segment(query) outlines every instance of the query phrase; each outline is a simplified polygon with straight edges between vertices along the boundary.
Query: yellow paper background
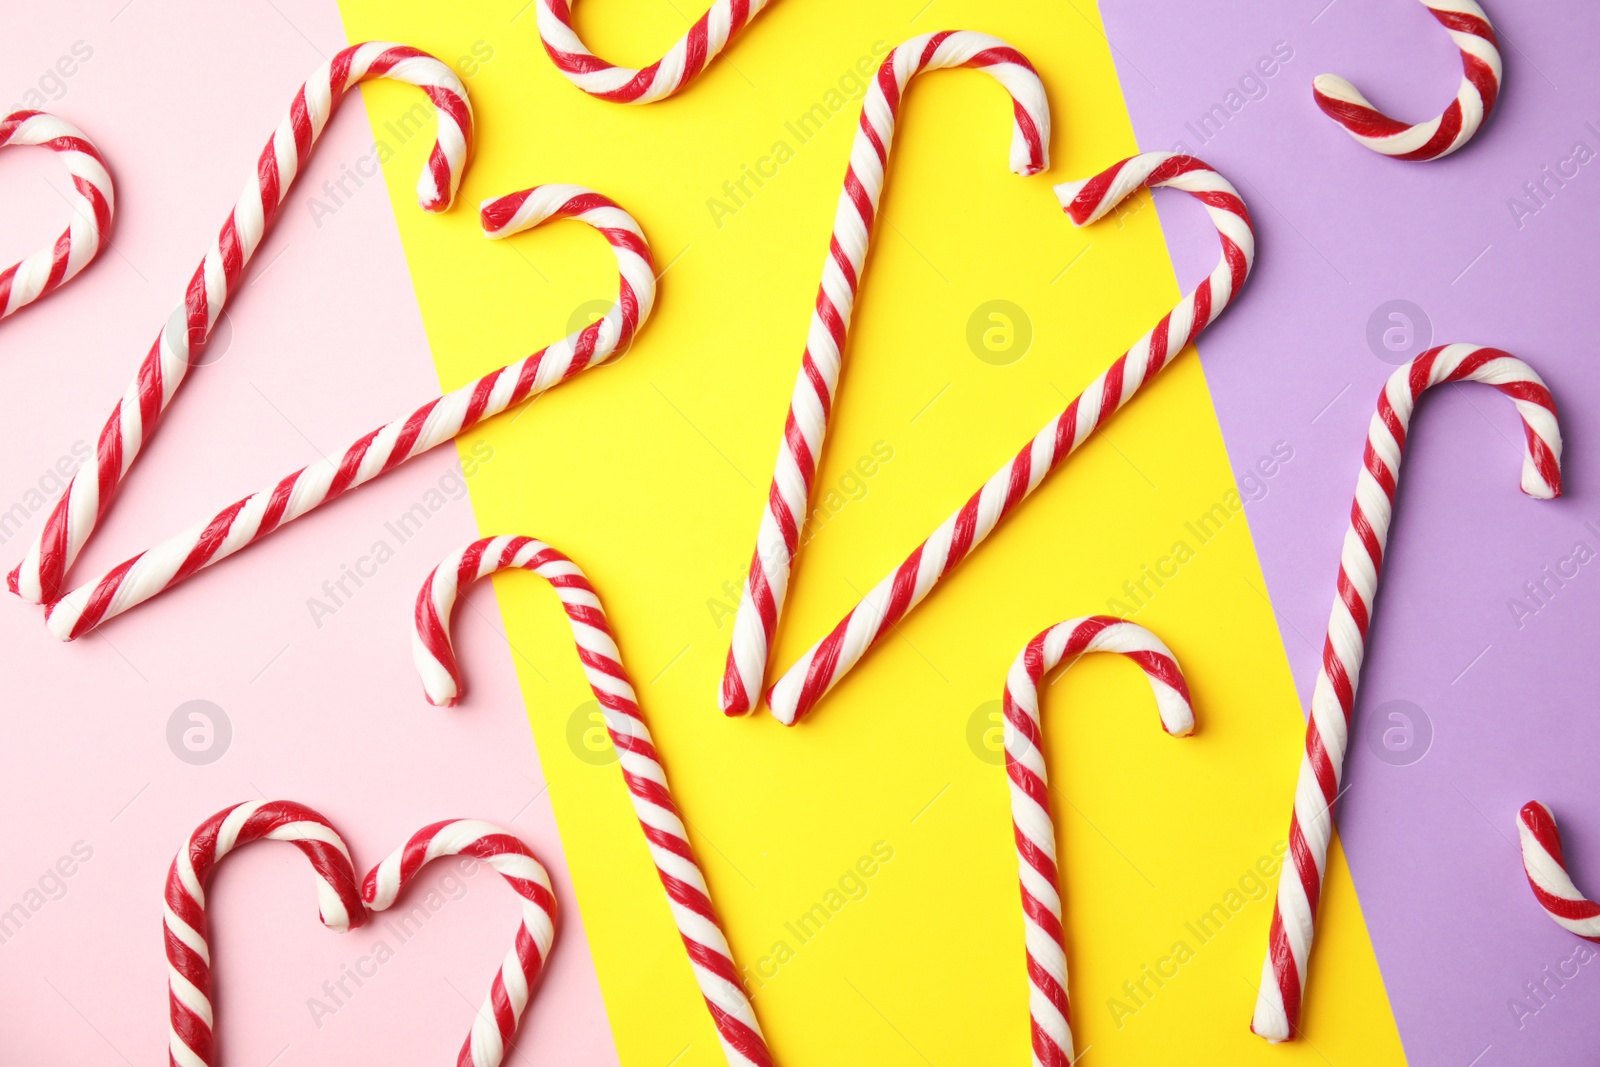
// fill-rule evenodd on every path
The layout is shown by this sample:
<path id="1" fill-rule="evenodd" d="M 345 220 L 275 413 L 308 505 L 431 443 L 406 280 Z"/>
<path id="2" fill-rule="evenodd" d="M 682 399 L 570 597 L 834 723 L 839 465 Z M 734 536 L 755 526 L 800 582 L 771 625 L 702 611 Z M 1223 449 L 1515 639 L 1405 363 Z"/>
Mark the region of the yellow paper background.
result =
<path id="1" fill-rule="evenodd" d="M 1027 1063 L 1027 991 L 1007 789 L 986 718 L 1016 651 L 1047 624 L 1100 610 L 1182 539 L 1196 552 L 1137 615 L 1175 649 L 1193 689 L 1200 729 L 1190 740 L 1166 738 L 1136 668 L 1097 656 L 1064 673 L 1046 703 L 1077 1045 L 1100 1064 L 1404 1063 L 1398 1037 L 1342 852 L 1332 854 L 1302 1042 L 1273 1049 L 1247 1032 L 1272 903 L 1246 898 L 1207 944 L 1185 926 L 1222 903 L 1285 832 L 1304 724 L 1243 513 L 1203 545 L 1185 525 L 1227 499 L 1235 484 L 1198 360 L 1187 354 L 1063 468 L 800 727 L 722 718 L 715 701 L 738 585 L 751 549 L 857 119 L 859 91 L 804 144 L 789 127 L 878 46 L 948 26 L 986 30 L 1021 48 L 1042 72 L 1054 114 L 1051 172 L 1026 181 L 1008 173 L 1009 103 L 993 81 L 970 70 L 918 77 L 908 93 L 814 506 L 839 489 L 824 528 L 803 552 L 775 659 L 785 667 L 1179 296 L 1150 199 L 1085 232 L 1071 228 L 1049 190 L 1137 150 L 1098 15 L 1090 2 L 939 0 L 881 7 L 830 0 L 780 0 L 683 96 L 640 109 L 591 100 L 562 80 L 541 51 L 531 4 L 340 1 L 350 38 L 404 40 L 463 67 L 476 109 L 479 141 L 457 210 L 439 219 L 416 209 L 413 185 L 431 134 L 396 136 L 417 92 L 380 82 L 364 92 L 441 381 L 449 389 L 557 338 L 617 288 L 613 261 L 596 235 L 568 222 L 493 245 L 477 234 L 476 202 L 545 181 L 587 184 L 617 199 L 641 221 L 664 273 L 656 314 L 628 355 L 463 438 L 492 440 L 496 457 L 471 480 L 481 531 L 540 536 L 574 556 L 602 593 L 741 965 L 758 976 L 757 1008 L 777 1060 L 789 1064 Z M 625 1065 L 714 1065 L 722 1060 L 618 776 L 582 742 L 587 692 L 553 593 L 516 574 L 495 583 L 619 1051 Z M 619 62 L 645 63 L 687 28 L 684 16 L 657 0 L 584 0 L 577 26 L 597 52 Z M 966 340 L 974 309 L 996 298 L 1022 307 L 1034 333 L 1027 356 L 1003 367 L 977 359 Z M 877 846 L 894 850 L 807 941 L 790 929 Z M 1195 951 L 1172 979 L 1135 1002 L 1125 990 L 1181 940 Z M 794 155 L 736 204 L 724 191 L 781 140 Z M 894 457 L 853 483 L 851 470 L 881 441 Z"/>

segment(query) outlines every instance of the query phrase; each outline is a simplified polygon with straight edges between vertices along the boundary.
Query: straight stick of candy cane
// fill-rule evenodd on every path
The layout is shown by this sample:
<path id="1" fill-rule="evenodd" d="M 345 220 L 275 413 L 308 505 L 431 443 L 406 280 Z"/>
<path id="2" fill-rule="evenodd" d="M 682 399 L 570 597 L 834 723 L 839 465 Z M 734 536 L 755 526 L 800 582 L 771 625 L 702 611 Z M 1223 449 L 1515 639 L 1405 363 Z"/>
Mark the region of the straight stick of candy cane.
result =
<path id="1" fill-rule="evenodd" d="M 169 978 L 169 1061 L 172 1067 L 214 1067 L 217 1061 L 205 890 L 216 865 L 236 848 L 258 840 L 289 841 L 309 859 L 315 874 L 321 922 L 338 933 L 357 927 L 368 919 L 347 845 L 325 818 L 309 808 L 286 801 L 256 801 L 230 807 L 214 815 L 195 830 L 170 867 L 165 886 L 164 936 Z"/>
<path id="2" fill-rule="evenodd" d="M 1259 995 L 1251 1029 L 1270 1042 L 1289 1040 L 1297 1031 L 1306 982 L 1306 969 L 1334 824 L 1333 804 L 1339 793 L 1353 710 L 1390 526 L 1403 451 L 1416 404 L 1425 391 L 1440 383 L 1470 381 L 1490 385 L 1512 400 L 1524 425 L 1525 450 L 1521 479 L 1522 492 L 1537 499 L 1553 499 L 1561 493 L 1561 436 L 1553 399 L 1539 375 L 1523 361 L 1503 351 L 1462 343 L 1429 349 L 1389 377 L 1369 426 L 1360 474 L 1341 553 L 1336 593 L 1311 706 L 1289 833 L 1289 857 L 1280 876 Z"/>
<path id="3" fill-rule="evenodd" d="M 49 246 L 0 271 L 0 320 L 51 292 L 75 276 L 95 258 L 110 227 L 114 212 L 114 187 L 101 153 L 80 130 L 66 121 L 38 110 L 18 110 L 0 119 L 0 148 L 10 145 L 43 146 L 57 153 L 73 179 L 73 191 L 66 196 L 72 213 L 67 229 Z"/>
<path id="4" fill-rule="evenodd" d="M 1496 34 L 1483 9 L 1473 0 L 1422 0 L 1428 11 L 1445 27 L 1462 54 L 1463 76 L 1455 99 L 1438 117 L 1413 125 L 1398 121 L 1377 110 L 1356 87 L 1340 75 L 1324 74 L 1314 78 L 1313 95 L 1319 108 L 1347 131 L 1359 143 L 1383 155 L 1410 161 L 1429 161 L 1450 155 L 1471 140 L 1492 110 L 1498 98 L 1504 71 Z"/>
<path id="5" fill-rule="evenodd" d="M 48 603 L 63 592 L 66 573 L 90 537 L 147 440 L 152 436 L 229 299 L 242 283 L 244 272 L 330 118 L 351 87 L 368 78 L 388 78 L 421 87 L 437 110 L 437 138 L 418 184 L 419 200 L 426 211 L 443 211 L 452 204 L 471 145 L 472 115 L 464 86 L 449 67 L 417 49 L 392 43 L 371 42 L 347 47 L 317 69 L 296 94 L 290 109 L 261 153 L 251 178 L 213 245 L 189 281 L 180 316 L 170 317 L 98 436 L 94 471 L 74 477 L 50 514 L 40 536 L 7 579 L 12 591 L 34 603 Z"/>
<path id="6" fill-rule="evenodd" d="M 738 608 L 719 701 L 726 715 L 740 715 L 752 710 L 763 683 L 776 630 L 780 620 L 834 400 L 853 308 L 878 210 L 902 98 L 911 79 L 925 70 L 971 67 L 989 74 L 1010 93 L 1014 111 L 1009 165 L 1018 175 L 1029 176 L 1048 168 L 1049 110 L 1042 83 L 1026 57 L 997 38 L 969 31 L 952 31 L 914 37 L 889 52 L 868 88 L 837 209 L 829 249 L 755 547 Z"/>
<path id="7" fill-rule="evenodd" d="M 549 954 L 555 935 L 556 901 L 546 869 L 520 839 L 493 824 L 472 820 L 449 820 L 424 827 L 368 874 L 362 885 L 362 900 L 373 913 L 388 910 L 427 864 L 436 859 L 460 855 L 484 862 L 497 871 L 523 900 L 521 920 L 513 947 L 508 951 L 456 1060 L 460 1067 L 500 1067 L 520 1025 L 525 1010 Z"/>
<path id="8" fill-rule="evenodd" d="M 1142 187 L 1169 187 L 1189 193 L 1203 204 L 1218 232 L 1223 255 L 1212 273 L 1053 419 L 835 626 L 829 635 L 802 656 L 769 690 L 766 701 L 777 719 L 791 725 L 804 715 L 887 633 L 975 549 L 1063 461 L 1154 378 L 1230 304 L 1244 286 L 1254 258 L 1255 240 L 1248 210 L 1231 183 L 1203 162 L 1187 155 L 1146 153 L 1120 162 L 1090 180 L 1062 184 L 1055 189 L 1073 223 L 1083 226 L 1100 218 Z"/>
<path id="9" fill-rule="evenodd" d="M 1537 801 L 1530 801 L 1519 811 L 1518 828 L 1522 860 L 1526 876 L 1535 898 L 1555 924 L 1586 940 L 1600 944 L 1600 905 L 1586 898 L 1576 887 L 1566 869 L 1560 833 L 1553 815 L 1548 807 Z"/>
<path id="10" fill-rule="evenodd" d="M 531 570 L 553 586 L 571 623 L 584 673 L 600 706 L 639 822 L 697 981 L 731 1067 L 770 1067 L 773 1062 L 752 1006 L 742 986 L 732 955 L 661 763 L 597 593 L 579 567 L 553 547 L 530 537 L 500 537 L 478 540 L 446 558 L 427 578 L 418 594 L 414 613 L 413 654 L 429 703 L 451 707 L 459 698 L 463 682 L 450 637 L 450 615 L 462 586 L 510 567 Z"/>
<path id="11" fill-rule="evenodd" d="M 592 54 L 572 27 L 572 0 L 538 0 L 536 16 L 542 44 L 559 71 L 572 83 L 590 95 L 609 101 L 643 105 L 674 95 L 695 79 L 771 0 L 717 0 L 662 58 L 641 70 L 614 65 Z"/>
<path id="12" fill-rule="evenodd" d="M 1009 670 L 1004 697 L 1004 745 L 1023 907 L 1034 1067 L 1070 1067 L 1075 1057 L 1070 1021 L 1064 929 L 1062 919 L 1055 830 L 1051 814 L 1039 700 L 1039 684 L 1064 658 L 1111 651 L 1126 656 L 1145 671 L 1154 693 L 1164 731 L 1180 738 L 1193 732 L 1194 720 L 1187 684 L 1171 652 L 1153 633 L 1133 623 L 1102 615 L 1068 620 L 1042 631 L 1025 646 Z"/>
<path id="13" fill-rule="evenodd" d="M 619 299 L 606 315 L 568 337 L 428 403 L 356 440 L 337 457 L 311 464 L 72 590 L 47 607 L 47 625 L 56 636 L 69 641 L 363 483 L 626 349 L 654 305 L 656 279 L 648 245 L 636 221 L 612 200 L 576 185 L 545 185 L 483 203 L 482 220 L 486 235 L 499 239 L 549 220 L 569 218 L 587 223 L 606 237 L 616 255 L 619 272 Z"/>

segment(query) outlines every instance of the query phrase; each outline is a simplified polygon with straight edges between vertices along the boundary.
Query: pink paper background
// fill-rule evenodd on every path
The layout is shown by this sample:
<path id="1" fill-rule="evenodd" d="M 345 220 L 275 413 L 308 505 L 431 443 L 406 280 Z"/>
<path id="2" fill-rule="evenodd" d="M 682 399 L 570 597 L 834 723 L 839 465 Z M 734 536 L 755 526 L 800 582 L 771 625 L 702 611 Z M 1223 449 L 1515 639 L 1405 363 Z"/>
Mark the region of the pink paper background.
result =
<path id="1" fill-rule="evenodd" d="M 423 824 L 447 817 L 480 817 L 514 828 L 550 867 L 563 910 L 550 971 L 525 1022 L 515 1062 L 617 1062 L 510 660 L 489 591 L 470 597 L 458 620 L 472 692 L 462 709 L 429 708 L 410 669 L 410 603 L 428 567 L 477 531 L 452 450 L 439 449 L 73 645 L 57 644 L 32 606 L 0 599 L 0 677 L 9 728 L 0 752 L 0 913 L 21 901 L 78 841 L 93 852 L 16 931 L 0 928 L 0 1018 L 7 1063 L 158 1063 L 168 1037 L 160 897 L 167 863 L 193 827 L 219 807 L 261 796 L 292 798 L 324 811 L 344 832 L 363 872 Z M 290 0 L 245 5 L 111 0 L 14 11 L 0 46 L 0 99 L 15 104 L 44 78 L 50 110 L 81 126 L 111 161 L 119 200 L 112 247 L 69 287 L 1 324 L 0 515 L 100 426 L 221 223 L 299 82 L 346 41 L 333 2 Z M 373 147 L 371 130 L 357 98 L 337 115 L 228 310 L 232 339 L 212 346 L 214 362 L 194 372 L 76 574 L 83 578 L 437 393 L 438 386 L 387 198 L 375 182 L 316 226 L 305 203 L 313 187 Z M 517 900 L 483 868 L 405 945 L 383 926 L 339 937 L 319 926 L 308 867 L 291 847 L 260 844 L 227 861 L 214 883 L 211 911 L 222 1059 L 233 1063 L 446 1062 L 458 1046 L 516 927 Z M 0 152 L 0 257 L 9 261 L 52 238 L 65 222 L 64 172 L 47 151 Z M 205 767 L 182 762 L 167 745 L 168 719 L 181 704 L 199 698 L 223 708 L 234 732 L 225 756 Z M 397 552 L 320 627 L 305 603 L 381 538 Z M 397 951 L 334 1013 L 315 1021 L 307 1002 L 382 941 Z M 442 482 L 454 495 L 403 545 L 384 526 Z M 8 570 L 43 521 L 43 511 L 0 534 L 0 559 Z M 46 72 L 80 40 L 93 54 L 57 83 Z M 555 647 L 529 653 L 542 665 L 573 654 Z M 438 869 L 414 893 L 445 887 Z"/>

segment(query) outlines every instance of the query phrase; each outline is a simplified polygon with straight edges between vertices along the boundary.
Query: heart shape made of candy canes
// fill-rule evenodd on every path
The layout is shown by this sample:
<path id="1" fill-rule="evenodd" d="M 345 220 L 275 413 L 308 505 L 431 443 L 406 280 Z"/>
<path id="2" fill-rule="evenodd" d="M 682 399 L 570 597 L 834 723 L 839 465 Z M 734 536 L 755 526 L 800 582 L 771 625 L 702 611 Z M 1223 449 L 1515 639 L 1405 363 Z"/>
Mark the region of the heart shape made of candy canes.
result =
<path id="1" fill-rule="evenodd" d="M 338 933 L 353 929 L 394 905 L 422 869 L 435 859 L 461 855 L 489 864 L 522 899 L 522 916 L 513 945 L 504 958 L 457 1058 L 458 1067 L 496 1067 L 503 1062 L 549 953 L 555 934 L 556 903 L 547 871 L 521 840 L 490 823 L 454 819 L 426 826 L 360 880 L 342 837 L 322 815 L 293 801 L 253 801 L 224 809 L 199 825 L 169 868 L 165 891 L 164 936 L 169 975 L 170 1067 L 216 1067 L 216 1024 L 211 997 L 212 964 L 206 910 L 208 882 L 217 865 L 237 848 L 258 840 L 286 841 L 296 846 L 313 865 L 321 922 Z"/>
<path id="2" fill-rule="evenodd" d="M 65 196 L 72 212 L 68 227 L 49 245 L 0 272 L 0 320 L 62 286 L 93 261 L 105 239 L 114 215 L 114 188 L 103 158 L 91 141 L 73 125 L 42 111 L 23 109 L 0 118 L 0 147 L 15 145 L 43 146 L 57 153 L 73 179 L 73 191 Z"/>
<path id="3" fill-rule="evenodd" d="M 8 577 L 11 591 L 47 607 L 48 625 L 57 636 L 70 640 L 351 489 L 588 368 L 624 352 L 653 307 L 656 281 L 648 244 L 636 220 L 605 196 L 575 185 L 545 185 L 483 202 L 480 217 L 486 237 L 502 238 L 550 220 L 571 218 L 594 226 L 611 244 L 619 266 L 619 299 L 608 313 L 580 331 L 430 402 L 355 441 L 333 460 L 323 459 L 238 502 L 73 590 L 65 591 L 65 577 L 174 397 L 256 250 L 338 104 L 356 84 L 371 78 L 389 78 L 422 87 L 438 114 L 437 138 L 418 184 L 424 209 L 443 212 L 453 202 L 471 146 L 473 119 L 465 88 L 449 66 L 410 46 L 371 42 L 344 49 L 311 75 L 261 154 L 250 182 L 190 282 L 180 314 L 169 320 L 99 434 L 94 470 L 72 479 L 27 554 Z"/>
<path id="4" fill-rule="evenodd" d="M 1028 58 L 999 38 L 971 31 L 948 31 L 914 37 L 894 47 L 885 57 L 864 98 L 802 358 L 738 611 L 719 698 L 726 715 L 741 715 L 755 708 L 783 609 L 841 371 L 849 327 L 884 186 L 901 104 L 912 79 L 925 71 L 968 67 L 988 74 L 1006 90 L 1012 100 L 1011 170 L 1025 177 L 1049 168 L 1050 112 L 1044 86 Z"/>
<path id="5" fill-rule="evenodd" d="M 1140 188 L 1170 187 L 1189 193 L 1204 205 L 1218 232 L 1223 253 L 1214 271 L 1039 431 L 905 559 L 771 686 L 765 697 L 775 719 L 792 726 L 832 689 L 884 635 L 890 632 L 1072 453 L 1145 387 L 1234 299 L 1247 279 L 1254 257 L 1254 234 L 1248 211 L 1231 183 L 1199 159 L 1182 154 L 1146 153 L 1121 161 L 1090 180 L 1057 185 L 1056 192 L 1073 223 L 1084 226 L 1102 218 Z"/>
<path id="6" fill-rule="evenodd" d="M 1050 119 L 1042 84 L 1025 56 L 996 38 L 961 30 L 915 37 L 890 50 L 865 97 L 804 352 L 740 602 L 721 687 L 720 705 L 729 716 L 753 710 L 767 674 L 833 406 L 851 317 L 884 182 L 899 107 L 908 81 L 923 70 L 968 66 L 988 72 L 1008 90 L 1013 101 L 1012 170 L 1025 177 L 1047 169 Z M 766 701 L 774 716 L 787 725 L 796 722 L 999 524 L 1047 475 L 1149 382 L 1233 301 L 1249 276 L 1256 242 L 1248 210 L 1231 183 L 1202 161 L 1182 154 L 1146 153 L 1121 161 L 1091 179 L 1056 186 L 1057 197 L 1074 225 L 1092 224 L 1143 188 L 1170 187 L 1189 193 L 1202 203 L 1218 231 L 1223 253 L 1216 268 L 1024 447 L 767 691 Z"/>
<path id="7" fill-rule="evenodd" d="M 40 535 L 8 577 L 10 590 L 32 602 L 50 604 L 63 593 L 66 573 L 88 541 L 144 446 L 155 431 L 232 295 L 241 286 L 246 269 L 335 110 L 354 86 L 368 79 L 387 78 L 422 87 L 438 115 L 436 140 L 419 182 L 419 200 L 426 211 L 444 211 L 453 203 L 471 146 L 473 120 L 465 87 L 449 66 L 410 46 L 372 41 L 348 47 L 320 66 L 296 93 L 289 110 L 259 155 L 247 184 L 212 245 L 190 278 L 180 310 L 170 316 L 98 435 L 94 468 L 75 475 L 50 513 Z"/>
<path id="8" fill-rule="evenodd" d="M 570 218 L 591 225 L 607 239 L 617 259 L 620 295 L 606 315 L 567 337 L 427 403 L 352 442 L 334 459 L 323 459 L 293 473 L 129 559 L 46 605 L 47 626 L 59 638 L 68 641 L 261 539 L 295 519 L 463 432 L 625 351 L 654 305 L 656 279 L 649 246 L 633 216 L 605 196 L 576 185 L 545 185 L 484 202 L 480 216 L 487 237 L 502 238 L 550 220 Z"/>
<path id="9" fill-rule="evenodd" d="M 465 89 L 449 67 L 410 46 L 370 43 L 347 48 L 312 74 L 261 155 L 255 175 L 189 284 L 182 315 L 170 319 L 99 435 L 94 473 L 72 479 L 28 553 L 8 577 L 12 592 L 46 605 L 47 625 L 59 638 L 71 640 L 365 482 L 589 368 L 623 353 L 653 308 L 656 282 L 649 246 L 637 222 L 612 200 L 575 185 L 544 185 L 486 201 L 479 212 L 486 237 L 502 238 L 551 220 L 570 218 L 593 226 L 608 240 L 618 261 L 620 295 L 609 312 L 583 329 L 432 401 L 356 440 L 334 459 L 324 458 L 237 502 L 68 592 L 64 588 L 67 571 L 89 539 L 148 436 L 153 433 L 256 249 L 337 104 L 352 86 L 368 78 L 387 77 L 423 87 L 439 114 L 438 135 L 418 187 L 423 207 L 440 212 L 452 203 L 470 147 L 472 119 Z"/>

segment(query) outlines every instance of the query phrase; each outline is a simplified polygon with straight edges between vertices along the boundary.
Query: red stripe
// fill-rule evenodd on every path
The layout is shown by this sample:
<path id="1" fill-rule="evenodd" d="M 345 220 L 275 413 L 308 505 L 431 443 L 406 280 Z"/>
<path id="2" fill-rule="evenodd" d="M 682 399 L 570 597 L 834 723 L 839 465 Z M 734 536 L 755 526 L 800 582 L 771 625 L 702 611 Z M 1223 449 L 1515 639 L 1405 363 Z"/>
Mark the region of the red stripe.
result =
<path id="1" fill-rule="evenodd" d="M 1294 1034 L 1298 1029 L 1301 999 L 1301 991 L 1298 970 L 1284 927 L 1281 913 L 1275 904 L 1269 935 L 1269 955 L 1290 1034 Z"/>

